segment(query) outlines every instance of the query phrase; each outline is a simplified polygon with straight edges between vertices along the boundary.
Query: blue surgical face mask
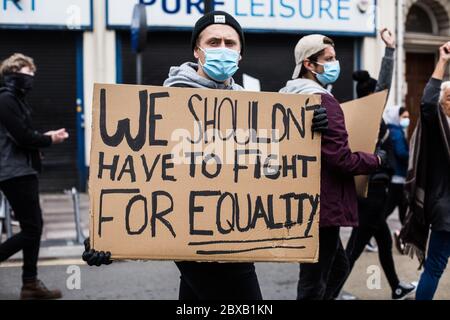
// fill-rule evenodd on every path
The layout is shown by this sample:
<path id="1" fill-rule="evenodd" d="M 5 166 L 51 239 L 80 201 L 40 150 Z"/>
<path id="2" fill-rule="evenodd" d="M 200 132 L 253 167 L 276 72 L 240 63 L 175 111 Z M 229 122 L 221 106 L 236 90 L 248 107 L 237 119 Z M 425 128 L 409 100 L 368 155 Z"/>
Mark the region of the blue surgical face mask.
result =
<path id="1" fill-rule="evenodd" d="M 400 119 L 400 126 L 405 129 L 409 127 L 410 123 L 410 119 L 408 118 L 404 118 Z"/>
<path id="2" fill-rule="evenodd" d="M 218 82 L 223 82 L 227 80 L 233 76 L 238 69 L 238 61 L 240 56 L 239 52 L 231 49 L 225 48 L 205 48 L 207 49 L 198 48 L 203 51 L 205 55 L 205 62 L 203 65 L 199 59 L 199 62 L 202 67 L 204 72 L 212 79 Z"/>
<path id="3" fill-rule="evenodd" d="M 324 86 L 336 82 L 339 77 L 340 73 L 340 65 L 339 61 L 335 61 L 331 62 L 328 62 L 324 64 L 319 63 L 315 63 L 324 67 L 324 72 L 320 74 L 312 71 L 316 76 L 317 80 Z"/>

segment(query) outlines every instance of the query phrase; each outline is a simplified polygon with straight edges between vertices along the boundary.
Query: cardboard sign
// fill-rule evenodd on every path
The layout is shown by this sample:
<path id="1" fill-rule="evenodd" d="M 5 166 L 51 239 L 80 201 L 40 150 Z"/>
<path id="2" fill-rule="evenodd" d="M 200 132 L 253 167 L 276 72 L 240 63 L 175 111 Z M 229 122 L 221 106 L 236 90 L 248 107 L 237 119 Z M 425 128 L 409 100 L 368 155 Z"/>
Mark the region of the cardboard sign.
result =
<path id="1" fill-rule="evenodd" d="M 307 96 L 286 94 L 144 86 L 95 84 L 94 89 L 92 139 L 89 187 L 91 247 L 97 250 L 111 251 L 113 259 L 185 260 L 206 261 L 267 261 L 316 262 L 318 258 L 318 228 L 320 201 L 320 135 L 311 133 L 311 123 L 314 110 L 320 102 L 320 96 Z"/>
<path id="2" fill-rule="evenodd" d="M 359 152 L 374 153 L 379 132 L 382 116 L 387 100 L 388 90 L 383 91 L 358 99 L 345 103 L 341 105 L 344 113 L 349 145 L 353 153 L 358 151 Z M 368 176 L 356 176 L 355 179 L 356 188 L 358 196 L 363 197 L 367 197 L 368 183 Z"/>

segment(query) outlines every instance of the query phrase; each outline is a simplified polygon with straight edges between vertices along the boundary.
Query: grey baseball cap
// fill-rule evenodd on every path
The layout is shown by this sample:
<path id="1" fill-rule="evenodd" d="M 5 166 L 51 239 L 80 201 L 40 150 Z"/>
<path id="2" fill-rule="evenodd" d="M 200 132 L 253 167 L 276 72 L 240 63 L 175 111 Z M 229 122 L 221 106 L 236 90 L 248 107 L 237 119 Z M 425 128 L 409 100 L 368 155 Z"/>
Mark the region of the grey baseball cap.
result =
<path id="1" fill-rule="evenodd" d="M 298 79 L 304 60 L 318 52 L 326 48 L 331 45 L 325 40 L 326 36 L 318 34 L 314 34 L 305 36 L 299 40 L 294 50 L 296 66 L 293 73 L 292 79 Z"/>

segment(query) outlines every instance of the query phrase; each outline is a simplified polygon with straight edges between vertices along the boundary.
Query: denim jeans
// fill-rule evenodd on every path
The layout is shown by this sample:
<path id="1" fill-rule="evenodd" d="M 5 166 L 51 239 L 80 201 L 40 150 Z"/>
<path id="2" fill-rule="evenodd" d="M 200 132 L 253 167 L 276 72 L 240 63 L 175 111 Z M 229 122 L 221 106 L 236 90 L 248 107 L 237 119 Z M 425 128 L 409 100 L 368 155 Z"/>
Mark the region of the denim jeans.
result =
<path id="1" fill-rule="evenodd" d="M 416 300 L 432 300 L 436 291 L 440 279 L 447 265 L 448 260 L 450 256 L 450 232 L 442 231 L 432 231 L 430 237 L 428 251 L 424 266 L 424 271 L 421 275 L 416 294 Z"/>

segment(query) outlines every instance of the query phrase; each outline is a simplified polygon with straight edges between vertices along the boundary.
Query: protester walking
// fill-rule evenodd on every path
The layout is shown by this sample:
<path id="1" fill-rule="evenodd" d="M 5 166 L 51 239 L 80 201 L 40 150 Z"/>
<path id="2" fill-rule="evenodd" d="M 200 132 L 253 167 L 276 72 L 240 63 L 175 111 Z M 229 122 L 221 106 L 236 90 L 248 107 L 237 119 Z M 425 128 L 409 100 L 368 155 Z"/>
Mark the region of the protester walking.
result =
<path id="1" fill-rule="evenodd" d="M 405 132 L 410 124 L 409 113 L 403 106 L 399 108 L 395 108 L 394 113 L 394 118 L 388 124 L 391 139 L 394 147 L 395 163 L 394 171 L 389 188 L 389 193 L 386 208 L 386 215 L 389 216 L 397 206 L 399 210 L 399 219 L 403 225 L 406 211 L 406 200 L 404 194 L 404 186 L 406 177 L 409 155 L 409 147 Z"/>
<path id="2" fill-rule="evenodd" d="M 297 299 L 301 300 L 308 299 L 324 300 L 332 299 L 348 273 L 349 263 L 340 238 L 340 226 L 357 226 L 358 222 L 357 211 L 357 201 L 354 176 L 362 174 L 370 174 L 379 168 L 385 161 L 385 152 L 379 151 L 375 154 L 351 151 L 348 144 L 348 135 L 346 130 L 343 112 L 339 103 L 326 88 L 338 79 L 340 72 L 339 62 L 336 58 L 334 43 L 330 38 L 317 34 L 302 37 L 294 49 L 296 66 L 292 78 L 280 92 L 284 93 L 317 94 L 321 96 L 322 106 L 326 108 L 328 116 L 328 129 L 322 134 L 321 185 L 321 213 L 319 227 L 319 261 L 315 264 L 301 264 L 299 277 Z"/>
<path id="3" fill-rule="evenodd" d="M 415 253 L 418 257 L 421 264 L 424 264 L 424 270 L 421 275 L 416 294 L 416 300 L 432 300 L 436 291 L 441 277 L 447 265 L 450 254 L 450 81 L 443 82 L 444 76 L 449 65 L 450 57 L 450 41 L 439 48 L 439 58 L 434 71 L 424 90 L 421 105 L 420 119 L 411 139 L 410 155 L 413 159 L 409 163 L 408 172 L 405 187 L 407 194 L 409 210 L 400 237 L 406 245 L 405 252 L 411 255 Z M 425 250 L 428 241 L 428 251 Z"/>
<path id="4" fill-rule="evenodd" d="M 245 52 L 245 42 L 243 30 L 238 22 L 228 13 L 220 11 L 213 11 L 205 15 L 197 21 L 192 32 L 191 45 L 196 62 L 187 62 L 171 68 L 164 86 L 204 89 L 243 90 L 241 86 L 236 83 L 233 76 L 238 69 L 238 65 Z M 262 300 L 262 295 L 253 263 L 229 263 L 209 262 L 179 261 L 176 264 L 181 274 L 180 281 L 179 300 Z M 111 253 L 97 252 L 89 247 L 89 242 L 85 241 L 86 250 L 82 258 L 90 264 L 111 263 Z M 328 120 L 324 108 L 315 111 L 313 121 L 312 130 L 319 132 L 326 129 Z"/>
<path id="5" fill-rule="evenodd" d="M 410 123 L 409 112 L 403 107 L 396 106 L 391 110 L 390 114 L 392 114 L 388 120 L 388 124 L 390 135 L 394 148 L 394 157 L 395 161 L 394 166 L 394 174 L 391 179 L 385 211 L 386 217 L 391 215 L 395 208 L 398 208 L 399 220 L 403 226 L 404 223 L 407 205 L 407 201 L 405 196 L 404 187 L 406 176 L 409 157 L 409 146 L 406 137 L 406 131 L 408 128 Z M 394 233 L 395 245 L 400 254 L 403 254 L 404 248 L 399 238 L 400 231 L 396 230 Z"/>
<path id="6" fill-rule="evenodd" d="M 353 229 L 347 245 L 346 250 L 350 265 L 349 272 L 345 279 L 346 281 L 350 274 L 355 263 L 359 258 L 372 237 L 377 241 L 379 260 L 386 276 L 392 292 L 391 298 L 395 300 L 402 300 L 415 291 L 415 286 L 400 281 L 396 272 L 392 251 L 392 242 L 391 233 L 386 220 L 385 209 L 387 201 L 389 184 L 394 172 L 395 164 L 395 149 L 391 139 L 389 127 L 382 118 L 377 143 L 377 147 L 387 152 L 387 164 L 369 177 L 368 193 L 366 198 L 358 197 L 358 206 L 359 226 Z M 378 81 L 370 77 L 367 71 L 359 71 L 355 72 L 354 77 L 360 80 L 357 84 L 357 89 L 358 97 L 361 97 L 390 88 L 391 87 L 394 64 L 395 39 L 389 30 L 383 29 L 381 32 L 382 39 L 386 45 L 385 54 L 382 60 Z M 334 298 L 337 298 L 345 282 L 341 286 L 334 294 Z M 363 76 L 365 73 L 367 77 Z"/>
<path id="7" fill-rule="evenodd" d="M 48 147 L 54 144 L 61 143 L 69 137 L 65 129 L 47 132 L 43 134 L 38 132 L 32 127 L 31 118 L 32 110 L 26 99 L 28 93 L 32 90 L 36 68 L 32 58 L 16 53 L 2 62 L 0 66 L 0 75 L 5 85 L 0 91 L 0 189 L 6 197 L 22 230 L 0 245 L 0 262 L 4 261 L 19 251 L 23 251 L 23 269 L 22 278 L 23 284 L 20 295 L 21 299 L 52 299 L 61 298 L 62 294 L 59 290 L 49 290 L 37 276 L 37 266 L 43 222 L 39 199 L 39 191 L 38 174 L 41 170 L 41 159 L 39 148 Z"/>

